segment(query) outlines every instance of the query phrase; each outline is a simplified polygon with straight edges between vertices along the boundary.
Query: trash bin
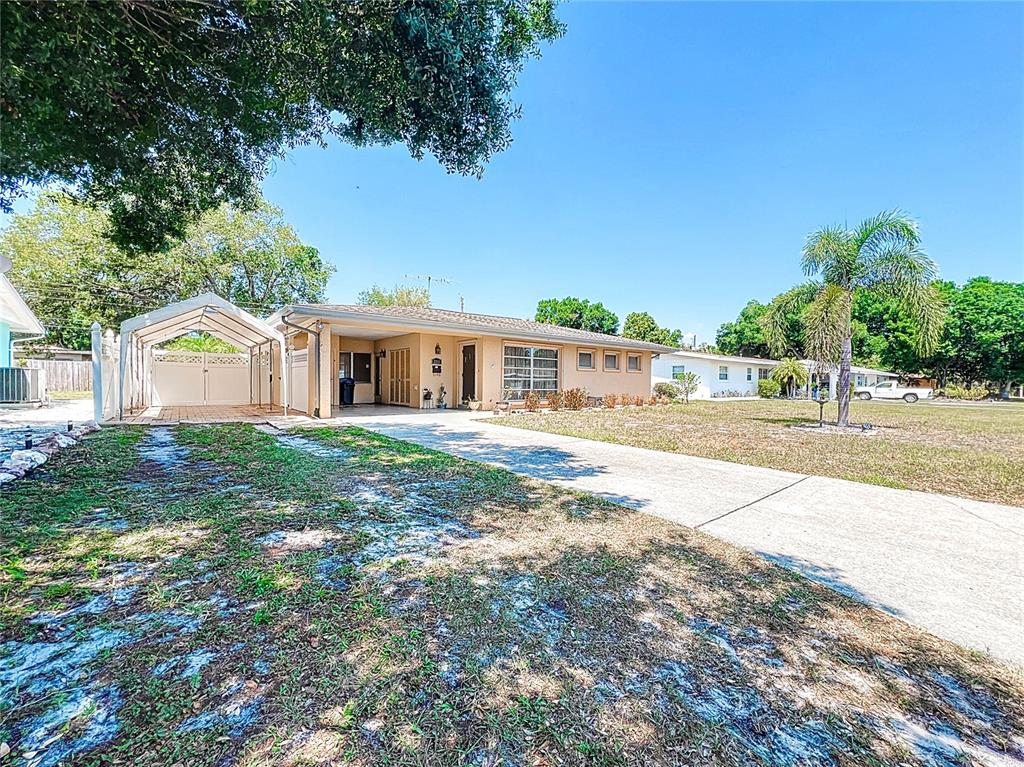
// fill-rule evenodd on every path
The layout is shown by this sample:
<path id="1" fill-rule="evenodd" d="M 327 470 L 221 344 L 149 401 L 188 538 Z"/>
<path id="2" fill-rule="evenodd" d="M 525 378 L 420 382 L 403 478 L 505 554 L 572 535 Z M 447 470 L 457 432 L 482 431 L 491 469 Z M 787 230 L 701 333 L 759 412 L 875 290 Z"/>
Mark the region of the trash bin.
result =
<path id="1" fill-rule="evenodd" d="M 355 380 L 350 377 L 340 378 L 340 403 L 342 407 L 349 407 L 353 405 L 354 401 L 354 394 Z"/>

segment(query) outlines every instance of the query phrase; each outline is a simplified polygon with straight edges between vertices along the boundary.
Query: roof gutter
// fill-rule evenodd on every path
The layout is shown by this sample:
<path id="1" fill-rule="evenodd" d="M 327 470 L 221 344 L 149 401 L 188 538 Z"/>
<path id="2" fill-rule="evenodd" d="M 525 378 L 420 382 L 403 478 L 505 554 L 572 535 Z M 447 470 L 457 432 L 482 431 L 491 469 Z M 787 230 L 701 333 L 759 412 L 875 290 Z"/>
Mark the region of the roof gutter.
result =
<path id="1" fill-rule="evenodd" d="M 320 361 L 320 331 L 312 328 L 308 328 L 292 322 L 288 318 L 290 314 L 281 316 L 280 320 L 285 326 L 311 334 L 316 337 L 316 352 L 314 356 L 314 374 L 316 397 L 316 407 L 313 408 L 312 416 L 316 418 L 320 418 L 320 382 L 321 378 Z"/>

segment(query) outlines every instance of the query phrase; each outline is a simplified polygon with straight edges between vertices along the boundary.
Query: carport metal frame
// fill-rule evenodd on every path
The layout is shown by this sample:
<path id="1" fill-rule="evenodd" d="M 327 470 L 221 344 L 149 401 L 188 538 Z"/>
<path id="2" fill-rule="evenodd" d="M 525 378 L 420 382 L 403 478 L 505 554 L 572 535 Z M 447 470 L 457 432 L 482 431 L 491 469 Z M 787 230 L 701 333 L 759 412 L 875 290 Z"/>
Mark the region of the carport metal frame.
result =
<path id="1" fill-rule="evenodd" d="M 145 352 L 155 344 L 175 338 L 188 332 L 202 331 L 249 352 L 251 389 L 253 349 L 277 342 L 280 360 L 279 391 L 284 414 L 288 415 L 288 372 L 286 342 L 283 334 L 275 328 L 215 294 L 208 292 L 126 320 L 121 324 L 120 339 L 118 417 L 123 420 L 125 400 L 125 381 L 131 360 L 131 385 L 136 388 L 144 385 Z"/>

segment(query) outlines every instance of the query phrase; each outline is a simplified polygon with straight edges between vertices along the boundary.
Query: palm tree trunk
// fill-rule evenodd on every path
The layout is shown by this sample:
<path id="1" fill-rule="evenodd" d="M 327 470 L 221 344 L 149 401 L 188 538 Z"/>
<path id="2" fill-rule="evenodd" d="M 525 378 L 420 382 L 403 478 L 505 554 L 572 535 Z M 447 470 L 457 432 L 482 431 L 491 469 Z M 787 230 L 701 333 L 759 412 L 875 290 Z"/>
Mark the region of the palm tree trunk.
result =
<path id="1" fill-rule="evenodd" d="M 852 339 L 848 333 L 843 341 L 842 346 L 839 371 L 837 396 L 838 402 L 838 417 L 837 422 L 840 427 L 849 426 L 850 393 L 850 385 L 852 358 Z"/>

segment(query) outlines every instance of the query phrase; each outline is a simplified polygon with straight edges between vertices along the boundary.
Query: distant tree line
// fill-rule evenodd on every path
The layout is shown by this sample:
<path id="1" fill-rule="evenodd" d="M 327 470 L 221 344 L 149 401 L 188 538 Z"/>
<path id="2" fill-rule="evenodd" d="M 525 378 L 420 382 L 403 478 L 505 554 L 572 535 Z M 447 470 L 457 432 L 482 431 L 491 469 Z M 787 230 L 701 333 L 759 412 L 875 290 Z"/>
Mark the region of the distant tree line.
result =
<path id="1" fill-rule="evenodd" d="M 9 277 L 48 331 L 44 343 L 79 349 L 89 349 L 91 323 L 97 321 L 105 328 L 117 328 L 123 320 L 203 292 L 212 291 L 257 316 L 264 316 L 286 304 L 323 302 L 326 284 L 335 267 L 323 261 L 317 249 L 302 242 L 295 230 L 284 221 L 283 212 L 260 198 L 247 210 L 227 204 L 209 211 L 187 228 L 185 236 L 158 253 L 144 254 L 118 246 L 108 237 L 111 220 L 107 208 L 82 203 L 60 192 L 43 192 L 30 212 L 13 216 L 7 228 L 0 232 L 0 252 L 14 263 Z M 195 348 L 213 352 L 217 345 L 202 339 Z"/>
<path id="2" fill-rule="evenodd" d="M 940 385 L 955 382 L 967 385 L 990 383 L 1004 391 L 1009 383 L 1024 380 L 1024 283 L 1002 282 L 979 276 L 960 286 L 948 281 L 932 282 L 946 309 L 939 341 L 934 352 L 923 356 L 915 350 L 916 322 L 896 301 L 870 290 L 855 290 L 851 307 L 854 363 L 909 374 L 923 374 L 937 379 Z M 743 307 L 735 321 L 722 324 L 716 335 L 716 344 L 723 353 L 760 357 L 772 357 L 764 332 L 762 320 L 771 305 L 752 300 Z M 776 297 L 772 303 L 784 303 L 787 308 L 785 333 L 787 346 L 798 356 L 807 356 L 805 313 L 813 298 L 813 290 L 802 284 Z"/>

